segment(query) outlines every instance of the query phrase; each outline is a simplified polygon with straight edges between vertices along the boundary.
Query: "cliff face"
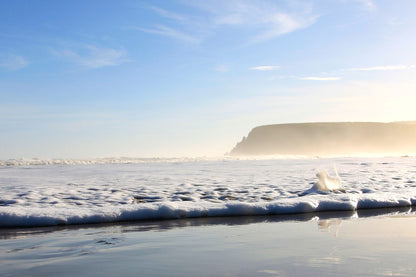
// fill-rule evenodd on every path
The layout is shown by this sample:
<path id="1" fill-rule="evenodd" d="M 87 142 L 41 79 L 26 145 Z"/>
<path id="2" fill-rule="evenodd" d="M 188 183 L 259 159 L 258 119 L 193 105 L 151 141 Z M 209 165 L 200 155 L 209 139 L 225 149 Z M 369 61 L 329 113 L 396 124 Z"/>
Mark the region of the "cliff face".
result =
<path id="1" fill-rule="evenodd" d="M 308 123 L 286 124 L 269 125 L 257 127 L 250 131 L 247 137 L 237 144 L 229 154 L 236 156 L 239 155 L 343 155 L 366 154 L 390 154 L 395 155 L 412 154 L 416 154 L 416 122 L 408 122 L 379 123 L 367 122 L 335 122 L 333 123 Z"/>

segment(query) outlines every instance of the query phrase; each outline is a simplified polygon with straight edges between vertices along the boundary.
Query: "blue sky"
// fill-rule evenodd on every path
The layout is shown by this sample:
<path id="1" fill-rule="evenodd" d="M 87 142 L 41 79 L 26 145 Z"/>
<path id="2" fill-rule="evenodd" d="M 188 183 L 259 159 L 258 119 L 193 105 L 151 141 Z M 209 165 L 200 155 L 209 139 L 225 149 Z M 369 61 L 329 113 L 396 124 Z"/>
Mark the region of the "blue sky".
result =
<path id="1" fill-rule="evenodd" d="M 331 121 L 383 121 L 416 120 L 416 35 L 416 0 L 290 0 L 166 1 L 0 1 L 0 159 L 17 158 L 87 158 L 117 156 L 151 157 L 156 156 L 219 156 L 228 151 L 255 126 L 281 123 Z"/>

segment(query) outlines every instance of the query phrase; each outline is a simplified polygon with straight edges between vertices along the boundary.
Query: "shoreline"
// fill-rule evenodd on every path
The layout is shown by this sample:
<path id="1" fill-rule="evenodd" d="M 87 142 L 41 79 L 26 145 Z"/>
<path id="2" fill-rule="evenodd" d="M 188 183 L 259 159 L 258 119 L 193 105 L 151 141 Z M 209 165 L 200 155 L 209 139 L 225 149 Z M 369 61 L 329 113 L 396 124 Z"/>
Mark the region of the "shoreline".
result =
<path id="1" fill-rule="evenodd" d="M 43 226 L 4 227 L 0 227 L 0 240 L 15 237 L 50 233 L 62 231 L 118 227 L 122 228 L 126 227 L 128 228 L 136 226 L 138 231 L 145 231 L 166 230 L 191 226 L 198 227 L 202 226 L 221 225 L 229 226 L 234 225 L 243 225 L 261 223 L 296 222 L 307 222 L 317 218 L 325 220 L 332 219 L 340 219 L 342 220 L 377 217 L 383 217 L 395 215 L 412 216 L 416 216 L 416 206 L 406 206 L 402 207 L 380 208 L 337 211 L 325 211 L 268 215 L 252 215 L 230 216 L 202 217 L 170 219 L 132 220 L 86 224 L 59 225 Z"/>
<path id="2" fill-rule="evenodd" d="M 413 261 L 416 238 L 413 231 L 416 227 L 416 216 L 414 210 L 394 209 L 365 210 L 359 213 L 329 212 L 283 216 L 237 217 L 168 220 L 161 222 L 145 222 L 38 228 L 0 230 L 0 276 L 46 276 L 50 275 L 69 276 L 102 276 L 103 272 L 109 276 L 258 276 L 387 276 L 395 275 L 412 276 L 416 268 Z"/>

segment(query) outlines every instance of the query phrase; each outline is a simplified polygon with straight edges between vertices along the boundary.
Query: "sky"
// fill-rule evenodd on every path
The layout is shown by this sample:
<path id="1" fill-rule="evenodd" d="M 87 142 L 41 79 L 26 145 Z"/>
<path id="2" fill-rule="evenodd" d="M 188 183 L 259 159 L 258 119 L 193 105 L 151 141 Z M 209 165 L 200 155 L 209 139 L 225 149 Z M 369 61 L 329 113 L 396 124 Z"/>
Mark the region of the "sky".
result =
<path id="1" fill-rule="evenodd" d="M 253 128 L 260 125 L 303 122 L 357 121 L 373 121 L 382 122 L 416 120 L 416 16 L 416 0 L 248 0 L 94 1 L 45 1 L 4 0 L 0 2 L 0 159 L 23 158 L 173 157 L 192 156 L 221 156 L 228 152 Z"/>

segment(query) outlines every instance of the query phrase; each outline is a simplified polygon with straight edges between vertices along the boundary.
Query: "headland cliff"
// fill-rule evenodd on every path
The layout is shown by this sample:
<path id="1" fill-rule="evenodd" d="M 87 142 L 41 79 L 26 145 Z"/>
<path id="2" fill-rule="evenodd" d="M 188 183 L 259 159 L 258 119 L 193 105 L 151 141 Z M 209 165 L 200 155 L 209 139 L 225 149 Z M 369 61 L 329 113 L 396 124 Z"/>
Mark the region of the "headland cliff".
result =
<path id="1" fill-rule="evenodd" d="M 230 155 L 234 156 L 245 155 L 301 155 L 326 156 L 374 154 L 391 155 L 407 155 L 416 154 L 416 121 L 403 122 L 382 123 L 372 122 L 341 122 L 307 123 L 279 124 L 260 126 L 251 130 L 247 137 L 245 137 L 231 150 Z"/>

